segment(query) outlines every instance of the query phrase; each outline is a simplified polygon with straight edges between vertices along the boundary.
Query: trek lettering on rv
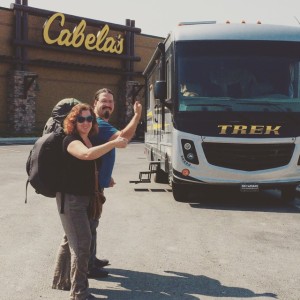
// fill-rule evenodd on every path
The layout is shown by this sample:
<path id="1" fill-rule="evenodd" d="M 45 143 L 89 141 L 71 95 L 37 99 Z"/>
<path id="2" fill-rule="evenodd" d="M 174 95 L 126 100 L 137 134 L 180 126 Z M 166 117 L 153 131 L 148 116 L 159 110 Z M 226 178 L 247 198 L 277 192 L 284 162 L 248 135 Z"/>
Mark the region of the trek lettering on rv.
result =
<path id="1" fill-rule="evenodd" d="M 276 126 L 272 127 L 271 125 L 265 125 L 267 126 L 261 125 L 249 125 L 251 126 L 243 125 L 218 125 L 218 128 L 220 128 L 219 134 L 222 135 L 230 134 L 233 135 L 250 135 L 254 134 L 269 135 L 273 134 L 274 135 L 279 135 L 279 130 L 282 126 Z"/>

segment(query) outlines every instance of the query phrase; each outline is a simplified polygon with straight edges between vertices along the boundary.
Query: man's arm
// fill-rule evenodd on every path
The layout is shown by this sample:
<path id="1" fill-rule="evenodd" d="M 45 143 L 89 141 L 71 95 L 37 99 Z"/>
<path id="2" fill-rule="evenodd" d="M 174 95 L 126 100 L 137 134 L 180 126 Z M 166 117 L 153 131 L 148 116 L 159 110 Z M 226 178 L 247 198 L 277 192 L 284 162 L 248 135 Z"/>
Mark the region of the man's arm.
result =
<path id="1" fill-rule="evenodd" d="M 134 136 L 137 126 L 139 123 L 141 117 L 142 111 L 142 106 L 140 102 L 138 101 L 137 100 L 134 104 L 134 115 L 131 120 L 123 130 L 117 132 L 111 136 L 110 140 L 112 140 L 116 138 L 121 135 L 125 138 L 129 140 Z"/>

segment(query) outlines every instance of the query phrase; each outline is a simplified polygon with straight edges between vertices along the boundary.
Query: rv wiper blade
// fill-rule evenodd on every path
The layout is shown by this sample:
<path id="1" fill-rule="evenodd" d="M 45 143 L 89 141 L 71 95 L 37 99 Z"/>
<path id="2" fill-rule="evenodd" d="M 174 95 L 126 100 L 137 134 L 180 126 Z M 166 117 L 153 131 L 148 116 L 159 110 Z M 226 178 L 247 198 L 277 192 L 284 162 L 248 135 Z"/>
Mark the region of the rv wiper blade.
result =
<path id="1" fill-rule="evenodd" d="M 266 102 L 249 102 L 239 101 L 241 102 L 237 102 L 235 103 L 241 104 L 256 105 L 268 105 L 273 106 L 273 105 L 277 106 L 277 104 Z"/>

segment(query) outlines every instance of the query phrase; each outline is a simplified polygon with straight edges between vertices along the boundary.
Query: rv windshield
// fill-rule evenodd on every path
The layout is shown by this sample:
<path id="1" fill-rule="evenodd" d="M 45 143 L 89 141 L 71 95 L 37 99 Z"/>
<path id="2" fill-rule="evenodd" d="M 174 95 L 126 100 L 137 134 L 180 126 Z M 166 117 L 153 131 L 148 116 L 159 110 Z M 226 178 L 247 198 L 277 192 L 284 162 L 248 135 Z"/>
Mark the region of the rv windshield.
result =
<path id="1" fill-rule="evenodd" d="M 179 111 L 249 111 L 256 112 L 261 111 L 276 112 L 280 111 L 289 112 L 300 112 L 300 92 L 299 71 L 300 51 L 297 57 L 290 55 L 288 51 L 281 51 L 275 55 L 276 51 L 270 46 L 269 50 L 274 55 L 266 55 L 266 51 L 262 51 L 261 55 L 257 50 L 254 54 L 245 52 L 241 54 L 236 52 L 228 54 L 225 49 L 223 54 L 220 50 L 206 54 L 201 51 L 194 51 L 198 48 L 189 45 L 189 49 L 183 46 L 179 47 L 178 56 L 178 107 Z"/>

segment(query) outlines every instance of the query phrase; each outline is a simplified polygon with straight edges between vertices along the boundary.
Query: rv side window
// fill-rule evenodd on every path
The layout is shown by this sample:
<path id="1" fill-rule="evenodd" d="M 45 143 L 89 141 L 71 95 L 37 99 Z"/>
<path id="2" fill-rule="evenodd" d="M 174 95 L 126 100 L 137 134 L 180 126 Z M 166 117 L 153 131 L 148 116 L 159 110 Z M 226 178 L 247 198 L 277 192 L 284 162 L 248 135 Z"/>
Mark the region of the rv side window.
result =
<path id="1" fill-rule="evenodd" d="M 160 67 L 159 64 L 156 64 L 152 70 L 150 75 L 147 81 L 148 81 L 148 91 L 147 108 L 150 109 L 150 107 L 154 106 L 155 99 L 154 94 L 154 88 L 155 82 L 159 80 L 160 76 L 159 75 L 160 71 Z"/>
<path id="2" fill-rule="evenodd" d="M 172 96 L 172 79 L 171 75 L 172 77 L 171 63 L 169 59 L 168 59 L 166 63 L 166 75 L 167 91 L 167 99 L 170 99 Z"/>

